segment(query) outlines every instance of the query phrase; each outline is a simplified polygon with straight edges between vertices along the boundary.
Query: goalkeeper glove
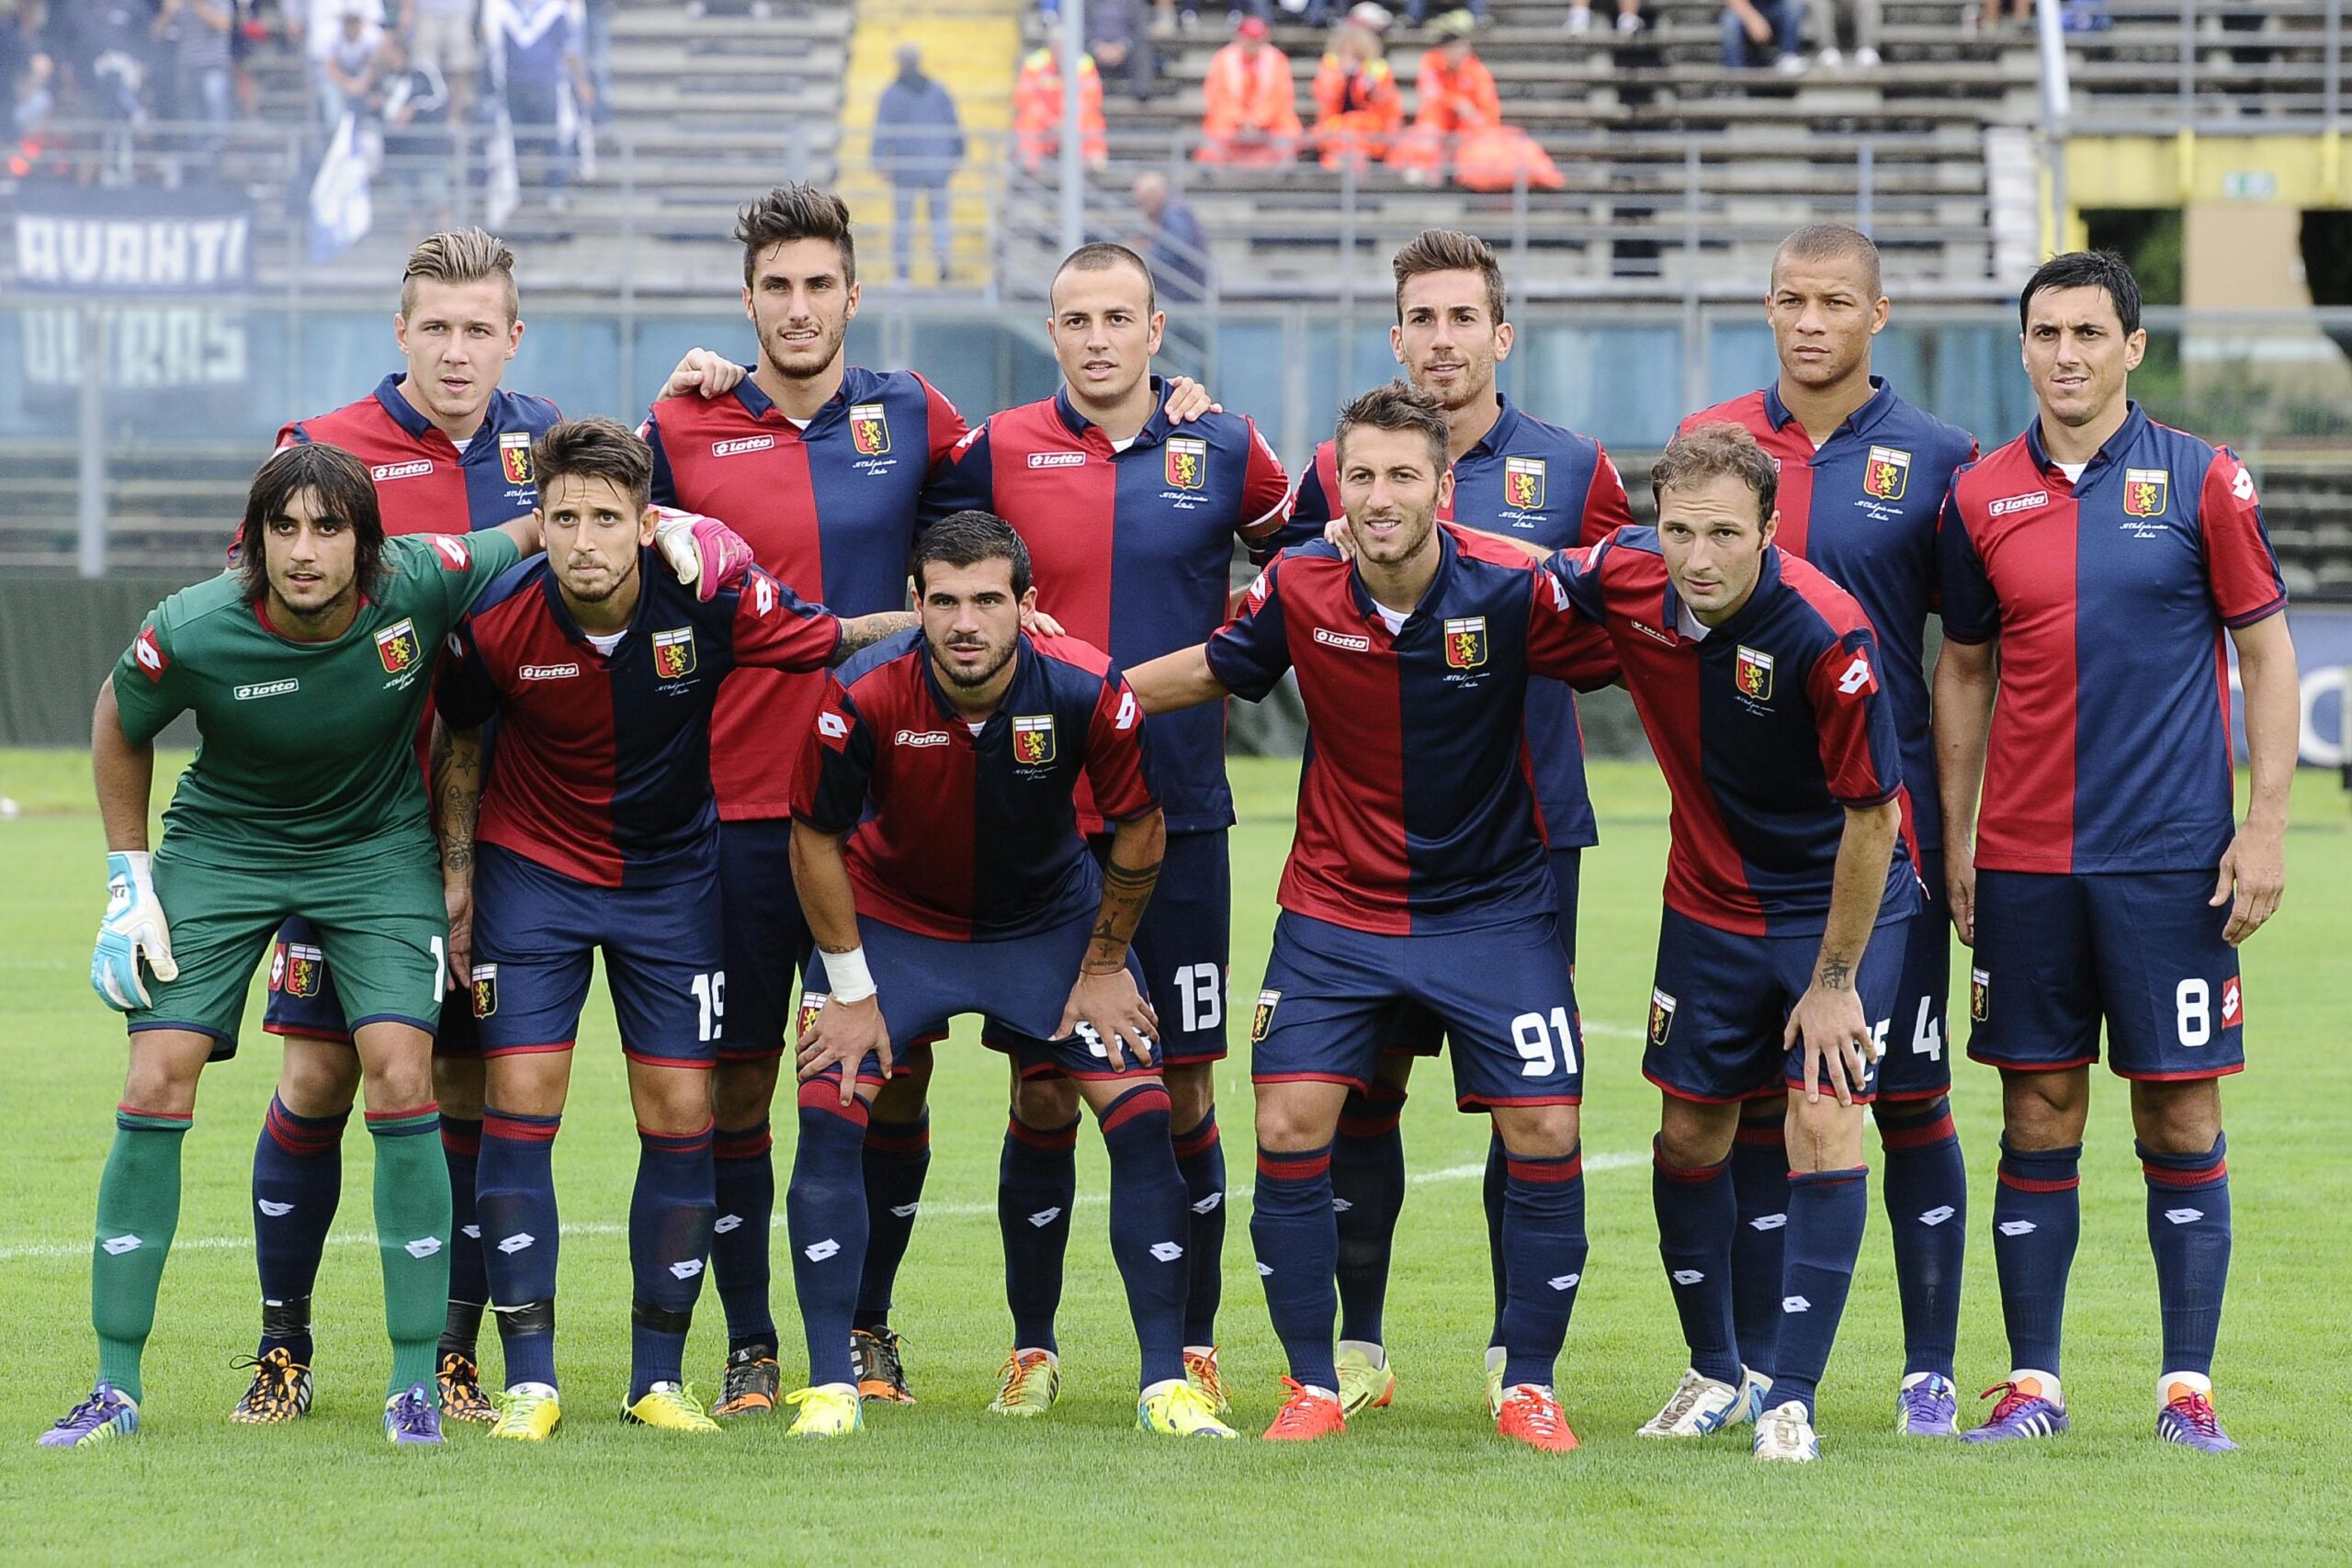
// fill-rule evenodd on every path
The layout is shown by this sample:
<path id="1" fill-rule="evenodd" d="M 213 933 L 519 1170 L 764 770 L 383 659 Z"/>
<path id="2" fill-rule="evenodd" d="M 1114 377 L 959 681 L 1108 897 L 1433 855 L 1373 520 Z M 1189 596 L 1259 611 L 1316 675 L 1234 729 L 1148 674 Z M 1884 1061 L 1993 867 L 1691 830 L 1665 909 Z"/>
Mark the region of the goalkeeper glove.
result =
<path id="1" fill-rule="evenodd" d="M 178 977 L 165 918 L 152 884 L 150 853 L 142 851 L 120 851 L 108 853 L 108 903 L 97 938 L 91 968 L 91 985 L 110 1008 L 126 1012 L 151 1005 L 149 996 L 138 972 L 141 955 L 158 981 L 168 982 Z"/>
<path id="2" fill-rule="evenodd" d="M 751 546 L 731 529 L 717 519 L 659 506 L 654 543 L 680 583 L 696 587 L 698 599 L 707 603 L 723 589 L 737 587 L 754 562 Z"/>

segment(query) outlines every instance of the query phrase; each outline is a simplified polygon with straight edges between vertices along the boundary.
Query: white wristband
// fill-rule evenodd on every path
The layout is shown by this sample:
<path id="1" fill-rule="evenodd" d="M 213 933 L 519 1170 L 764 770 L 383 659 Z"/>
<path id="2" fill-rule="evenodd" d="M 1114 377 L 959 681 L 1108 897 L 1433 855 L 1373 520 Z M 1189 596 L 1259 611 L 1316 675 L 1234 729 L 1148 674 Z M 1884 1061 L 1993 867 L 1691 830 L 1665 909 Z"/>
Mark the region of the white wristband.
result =
<path id="1" fill-rule="evenodd" d="M 846 1004 L 859 1002 L 876 996 L 877 988 L 872 977 L 862 945 L 843 953 L 823 952 L 822 956 L 830 987 L 829 1000 Z"/>

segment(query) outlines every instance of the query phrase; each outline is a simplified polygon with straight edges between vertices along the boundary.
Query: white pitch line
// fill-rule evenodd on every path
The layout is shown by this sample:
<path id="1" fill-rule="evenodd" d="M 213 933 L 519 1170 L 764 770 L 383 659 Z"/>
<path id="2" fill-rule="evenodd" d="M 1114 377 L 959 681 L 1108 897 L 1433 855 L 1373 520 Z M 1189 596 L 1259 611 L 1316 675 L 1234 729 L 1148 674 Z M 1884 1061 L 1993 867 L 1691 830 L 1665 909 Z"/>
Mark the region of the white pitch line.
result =
<path id="1" fill-rule="evenodd" d="M 81 1258 L 88 1256 L 91 1243 L 74 1244 L 42 1243 L 0 1246 L 0 1263 L 39 1259 Z M 1589 1175 L 1647 1165 L 1648 1153 L 1609 1152 L 1587 1156 L 1583 1168 Z M 997 1214 L 995 1202 L 925 1203 L 921 1213 L 930 1218 L 972 1218 Z M 1484 1178 L 1484 1162 L 1408 1175 L 1409 1186 Z M 204 1236 L 174 1240 L 171 1250 L 243 1248 L 253 1246 L 251 1235 L 232 1236 Z M 586 1222 L 562 1224 L 560 1233 L 565 1237 L 624 1235 L 628 1227 L 620 1224 Z M 331 1233 L 326 1242 L 329 1247 L 375 1246 L 377 1239 L 372 1232 Z M 1228 1201 L 1248 1201 L 1254 1189 L 1239 1187 L 1228 1189 Z M 1106 1198 L 1083 1193 L 1076 1201 L 1080 1207 L 1107 1202 Z M 783 1230 L 786 1219 L 780 1211 L 772 1222 L 773 1229 Z"/>

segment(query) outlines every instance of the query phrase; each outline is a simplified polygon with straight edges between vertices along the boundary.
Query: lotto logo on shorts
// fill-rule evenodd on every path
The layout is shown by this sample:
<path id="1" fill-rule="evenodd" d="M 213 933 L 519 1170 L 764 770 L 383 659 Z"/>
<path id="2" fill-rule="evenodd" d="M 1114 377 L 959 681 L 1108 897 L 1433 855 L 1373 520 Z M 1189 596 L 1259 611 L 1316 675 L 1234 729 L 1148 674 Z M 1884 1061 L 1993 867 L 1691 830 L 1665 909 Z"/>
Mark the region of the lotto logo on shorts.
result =
<path id="1" fill-rule="evenodd" d="M 1735 673 L 1736 688 L 1742 695 L 1758 702 L 1768 702 L 1772 694 L 1774 660 L 1770 653 L 1743 646 L 1737 648 Z"/>
<path id="2" fill-rule="evenodd" d="M 1259 994 L 1254 1010 L 1250 1037 L 1252 1043 L 1262 1042 L 1268 1034 L 1275 1010 L 1283 994 L 1277 989 L 1263 989 Z"/>
<path id="3" fill-rule="evenodd" d="M 1982 968 L 1971 968 L 1971 984 L 1970 1014 L 1973 1021 L 1981 1023 L 1987 1021 L 1989 1012 L 1989 973 Z"/>
<path id="4" fill-rule="evenodd" d="M 1517 510 L 1529 511 L 1543 508 L 1544 499 L 1546 469 L 1545 460 L 1539 458 L 1506 457 L 1505 495 L 1508 505 Z"/>
<path id="5" fill-rule="evenodd" d="M 850 424 L 854 449 L 862 456 L 877 456 L 889 452 L 891 445 L 885 407 L 879 403 L 854 404 L 850 411 Z"/>
<path id="6" fill-rule="evenodd" d="M 1900 499 L 1907 489 L 1907 475 L 1913 456 L 1906 450 L 1873 446 L 1868 451 L 1863 479 L 1863 487 L 1868 494 L 1877 499 L 1889 501 Z"/>
<path id="7" fill-rule="evenodd" d="M 2225 1029 L 2238 1027 L 2243 1021 L 2243 1007 L 2241 983 L 2238 978 L 2233 977 L 2223 984 L 2221 999 L 2221 1026 Z"/>
<path id="8" fill-rule="evenodd" d="M 1668 1039 L 1677 1007 L 1677 999 L 1660 989 L 1654 988 L 1649 1016 L 1648 1041 L 1654 1046 L 1662 1046 Z"/>
<path id="9" fill-rule="evenodd" d="M 2146 518 L 2160 516 L 2166 511 L 2168 493 L 2168 470 L 2160 468 L 2126 468 L 2122 508 L 2128 516 Z"/>
<path id="10" fill-rule="evenodd" d="M 690 626 L 654 633 L 652 641 L 655 673 L 661 679 L 675 679 L 693 672 L 697 665 L 694 631 Z"/>
<path id="11" fill-rule="evenodd" d="M 531 437 L 528 432 L 502 433 L 499 439 L 503 472 L 511 485 L 528 485 L 535 482 L 535 472 L 532 460 Z"/>
<path id="12" fill-rule="evenodd" d="M 1484 615 L 1444 620 L 1442 629 L 1446 662 L 1451 669 L 1468 670 L 1482 667 L 1487 660 L 1487 623 Z"/>
<path id="13" fill-rule="evenodd" d="M 1167 441 L 1165 452 L 1165 478 L 1170 486 L 1186 490 L 1199 490 L 1204 485 L 1207 442 L 1199 438 L 1171 437 Z"/>
<path id="14" fill-rule="evenodd" d="M 1037 765 L 1050 762 L 1056 755 L 1055 719 L 1053 714 L 1027 716 L 1014 716 L 1012 722 L 1013 754 L 1017 762 L 1026 765 Z"/>
<path id="15" fill-rule="evenodd" d="M 498 968 L 496 964 L 478 964 L 472 966 L 470 972 L 470 993 L 473 1016 L 479 1020 L 493 1016 L 497 1010 L 497 979 Z"/>
<path id="16" fill-rule="evenodd" d="M 373 634 L 382 668 L 389 673 L 400 674 L 411 670 L 421 659 L 421 640 L 411 620 L 404 618 L 395 624 Z"/>

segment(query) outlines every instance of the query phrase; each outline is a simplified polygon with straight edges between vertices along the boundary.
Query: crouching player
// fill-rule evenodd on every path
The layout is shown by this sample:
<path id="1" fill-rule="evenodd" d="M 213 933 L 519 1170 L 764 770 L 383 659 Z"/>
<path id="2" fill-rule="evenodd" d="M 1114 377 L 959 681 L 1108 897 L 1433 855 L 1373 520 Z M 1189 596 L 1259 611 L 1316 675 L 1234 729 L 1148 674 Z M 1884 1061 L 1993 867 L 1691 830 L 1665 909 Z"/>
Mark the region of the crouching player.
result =
<path id="1" fill-rule="evenodd" d="M 1553 1385 L 1587 1250 L 1579 1141 L 1580 1043 L 1570 964 L 1557 929 L 1557 898 L 1529 781 L 1524 716 L 1530 677 L 1542 674 L 1590 688 L 1616 675 L 1606 640 L 1516 546 L 1436 521 L 1452 496 L 1446 416 L 1431 393 L 1395 382 L 1351 402 L 1338 421 L 1336 465 L 1354 558 L 1322 541 L 1285 552 L 1252 585 L 1230 623 L 1206 642 L 1140 665 L 1131 677 L 1148 712 L 1267 694 L 1286 670 L 1296 669 L 1310 730 L 1295 844 L 1279 890 L 1283 911 L 1251 1030 L 1259 1153 L 1252 1236 L 1276 1332 L 1290 1363 L 1289 1395 L 1265 1437 L 1306 1440 L 1344 1431 L 1333 1340 L 1339 1234 L 1332 1199 L 1332 1147 L 1345 1099 L 1372 1086 L 1396 1006 L 1422 1006 L 1448 1031 L 1461 1109 L 1490 1112 L 1504 1150 L 1504 1393 L 1496 1415 L 1502 1435 L 1550 1452 L 1576 1448 Z"/>
<path id="2" fill-rule="evenodd" d="M 1919 906 L 1913 857 L 1901 831 L 1898 746 L 1893 710 L 1878 679 L 1876 637 L 1856 602 L 1812 567 L 1775 547 L 1776 464 L 1741 428 L 1716 423 L 1679 434 L 1651 470 L 1658 525 L 1619 530 L 1583 554 L 1560 553 L 1551 562 L 1577 607 L 1605 626 L 1672 795 L 1671 841 L 1644 1074 L 1664 1092 L 1653 1182 L 1662 1256 L 1691 1357 L 1690 1370 L 1643 1437 L 1694 1438 L 1752 1416 L 1758 1459 L 1802 1462 L 1817 1458 L 1813 1404 L 1850 1284 L 1867 1213 L 1861 1133 L 1902 974 L 1905 925 Z M 1778 1337 L 1771 1367 L 1744 1369 L 1734 1325 L 1732 1251 L 1737 1219 L 1730 1161 L 1743 1102 L 1784 1098 L 1790 1170 Z"/>
<path id="3" fill-rule="evenodd" d="M 108 903 L 93 961 L 91 982 L 109 1006 L 129 1014 L 130 1063 L 98 1194 L 91 1299 L 100 1361 L 96 1390 L 40 1438 L 42 1447 L 82 1447 L 137 1431 L 141 1359 L 179 1210 L 181 1152 L 203 1066 L 234 1054 L 252 975 L 282 919 L 307 917 L 340 974 L 376 1151 L 375 1212 L 393 1355 L 384 1430 L 396 1444 L 441 1442 L 433 1355 L 447 1292 L 451 1204 L 447 1172 L 435 1149 L 430 1050 L 447 964 L 445 910 L 414 745 L 434 650 L 491 581 L 538 537 L 529 518 L 470 535 L 387 537 L 368 468 L 345 449 L 319 443 L 280 450 L 256 472 L 242 525 L 237 569 L 174 594 L 152 613 L 100 693 L 93 723 L 93 768 L 108 850 Z M 154 737 L 180 712 L 197 715 L 200 750 L 179 781 L 152 861 L 147 839 Z"/>
<path id="4" fill-rule="evenodd" d="M 706 601 L 659 567 L 647 443 L 608 419 L 582 419 L 551 427 L 533 452 L 548 552 L 500 578 L 453 637 L 437 694 L 448 739 L 441 820 L 450 908 L 475 916 L 453 923 L 452 963 L 465 966 L 486 1066 L 486 1102 L 478 1182 L 480 1224 L 508 1381 L 493 1437 L 544 1439 L 560 1420 L 553 1348 L 559 1228 L 551 1165 L 594 952 L 602 947 L 620 1030 L 641 1150 L 628 1229 L 634 1285 L 628 1422 L 706 1433 L 718 1430 L 682 1383 L 682 1356 L 715 1220 L 709 1079 L 726 1001 L 718 896 L 718 832 L 708 764 L 710 715 L 722 680 L 736 667 L 814 671 L 912 620 L 903 613 L 843 623 L 754 568 Z M 494 714 L 499 721 L 495 774 L 483 788 L 478 727 Z"/>
<path id="5" fill-rule="evenodd" d="M 1170 1142 L 1170 1100 L 1156 1068 L 1159 1031 L 1129 946 L 1160 871 L 1166 826 L 1147 773 L 1142 711 L 1106 656 L 1077 639 L 1024 636 L 1019 619 L 1034 600 L 1028 548 L 1007 523 L 986 512 L 951 514 L 921 536 L 914 562 L 922 629 L 890 638 L 845 667 L 820 706 L 792 798 L 794 880 L 818 949 L 807 976 L 800 1054 L 799 1141 L 786 1204 L 797 1286 L 810 1354 L 810 1385 L 791 1394 L 798 1436 L 854 1432 L 862 1422 L 849 1337 L 869 1234 L 861 1156 L 871 1101 L 892 1067 L 892 1041 L 934 1035 L 952 1015 L 981 1012 L 1023 1069 L 1068 1075 L 1097 1115 L 1111 1164 L 1111 1238 L 1143 1352 L 1137 1428 L 1179 1436 L 1234 1437 L 1186 1377 L 1182 1340 L 1188 1276 L 1186 1190 Z M 1059 1384 L 1056 1357 L 1042 1348 L 1015 1346 L 1006 1368 L 1010 1383 L 1043 1382 L 1047 1397 L 1014 1405 L 1044 1410 Z M 1107 864 L 1100 869 L 1079 832 L 1075 793 L 1082 777 L 1113 835 Z"/>

